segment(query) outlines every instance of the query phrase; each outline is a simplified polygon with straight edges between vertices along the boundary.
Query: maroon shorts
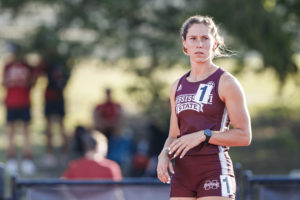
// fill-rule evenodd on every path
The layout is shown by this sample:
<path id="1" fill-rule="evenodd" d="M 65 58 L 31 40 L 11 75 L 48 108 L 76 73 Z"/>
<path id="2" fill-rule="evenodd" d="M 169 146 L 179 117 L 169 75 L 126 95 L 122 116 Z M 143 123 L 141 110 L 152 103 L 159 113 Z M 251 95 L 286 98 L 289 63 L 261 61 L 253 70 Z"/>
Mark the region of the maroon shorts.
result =
<path id="1" fill-rule="evenodd" d="M 182 159 L 178 158 L 175 159 L 174 167 L 175 173 L 171 179 L 171 188 L 170 197 L 193 197 L 197 198 L 209 196 L 217 196 L 224 197 L 235 198 L 236 186 L 231 159 L 226 151 L 226 153 L 209 155 L 192 155 L 184 156 Z"/>

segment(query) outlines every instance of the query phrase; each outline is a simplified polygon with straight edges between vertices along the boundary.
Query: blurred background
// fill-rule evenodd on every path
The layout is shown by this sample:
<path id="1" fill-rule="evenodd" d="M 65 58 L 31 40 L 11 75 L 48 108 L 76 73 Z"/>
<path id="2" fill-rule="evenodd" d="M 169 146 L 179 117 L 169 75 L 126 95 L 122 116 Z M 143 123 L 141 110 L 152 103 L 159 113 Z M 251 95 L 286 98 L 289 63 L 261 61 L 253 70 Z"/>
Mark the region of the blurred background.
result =
<path id="1" fill-rule="evenodd" d="M 292 0 L 252 0 L 246 1 L 232 0 L 222 1 L 212 0 L 208 1 L 182 0 L 60 0 L 29 0 L 15 1 L 0 0 L 0 55 L 1 77 L 11 52 L 9 46 L 13 43 L 18 45 L 25 60 L 36 69 L 46 53 L 50 48 L 64 65 L 64 70 L 68 72 L 68 78 L 63 91 L 65 99 L 65 116 L 63 120 L 66 134 L 70 142 L 68 160 L 73 158 L 75 131 L 78 126 L 90 128 L 94 126 L 94 108 L 106 99 L 105 88 L 111 88 L 113 100 L 122 107 L 122 121 L 125 138 L 130 139 L 128 149 L 128 159 L 121 164 L 124 176 L 152 176 L 154 167 L 150 163 L 158 154 L 168 133 L 169 117 L 169 91 L 171 83 L 189 70 L 189 59 L 182 52 L 179 31 L 181 25 L 187 17 L 197 14 L 212 16 L 220 28 L 228 49 L 234 53 L 232 57 L 215 59 L 215 63 L 232 73 L 239 79 L 245 91 L 252 120 L 253 140 L 250 147 L 231 147 L 231 156 L 234 162 L 240 162 L 244 169 L 250 169 L 256 174 L 287 174 L 296 169 L 300 169 L 300 79 L 299 75 L 300 59 L 300 1 Z M 46 120 L 44 114 L 44 92 L 47 86 L 47 77 L 39 76 L 31 91 L 31 111 L 32 119 L 30 125 L 31 142 L 34 148 L 34 161 L 37 166 L 36 177 L 60 177 L 66 165 L 62 164 L 49 171 L 40 164 L 46 152 Z M 6 114 L 4 101 L 6 92 L 5 88 L 1 87 L 0 94 L 0 162 L 6 162 L 7 137 Z M 53 135 L 55 151 L 59 155 L 59 148 L 63 142 L 60 136 L 58 127 L 54 127 Z M 23 144 L 22 134 L 16 134 L 16 143 L 20 150 Z"/>

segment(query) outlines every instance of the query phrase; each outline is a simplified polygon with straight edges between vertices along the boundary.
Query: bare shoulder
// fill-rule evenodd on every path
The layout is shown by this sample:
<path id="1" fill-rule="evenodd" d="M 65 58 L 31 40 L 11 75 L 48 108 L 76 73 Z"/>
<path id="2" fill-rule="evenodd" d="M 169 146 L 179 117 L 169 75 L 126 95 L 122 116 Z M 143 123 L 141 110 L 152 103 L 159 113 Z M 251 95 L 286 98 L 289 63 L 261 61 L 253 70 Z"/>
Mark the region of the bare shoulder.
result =
<path id="1" fill-rule="evenodd" d="M 170 90 L 170 94 L 169 99 L 170 99 L 171 107 L 173 105 L 175 101 L 175 97 L 178 83 L 180 79 L 178 79 L 172 83 Z"/>
<path id="2" fill-rule="evenodd" d="M 228 72 L 224 72 L 220 79 L 219 88 L 219 93 L 220 97 L 224 102 L 225 97 L 228 95 L 232 95 L 236 94 L 239 95 L 243 95 L 243 90 L 241 85 L 237 78 L 232 75 L 232 74 Z"/>
<path id="3" fill-rule="evenodd" d="M 236 77 L 235 77 L 230 73 L 226 71 L 222 74 L 222 75 L 220 79 L 220 84 L 224 86 L 229 86 L 233 84 L 239 84 L 239 82 Z"/>
<path id="4" fill-rule="evenodd" d="M 170 94 L 172 95 L 172 93 L 174 97 L 178 84 L 180 79 L 178 79 L 172 83 L 170 90 Z"/>

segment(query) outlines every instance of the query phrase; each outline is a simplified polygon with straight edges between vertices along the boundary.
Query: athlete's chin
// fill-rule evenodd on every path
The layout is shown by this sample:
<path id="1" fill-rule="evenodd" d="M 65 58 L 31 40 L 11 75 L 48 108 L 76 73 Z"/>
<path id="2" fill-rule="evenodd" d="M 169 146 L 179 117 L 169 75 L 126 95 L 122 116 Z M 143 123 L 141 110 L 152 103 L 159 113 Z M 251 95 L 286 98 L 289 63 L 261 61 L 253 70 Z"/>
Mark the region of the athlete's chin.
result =
<path id="1" fill-rule="evenodd" d="M 206 58 L 195 58 L 194 61 L 196 63 L 203 64 L 201 63 L 205 63 L 210 59 Z"/>

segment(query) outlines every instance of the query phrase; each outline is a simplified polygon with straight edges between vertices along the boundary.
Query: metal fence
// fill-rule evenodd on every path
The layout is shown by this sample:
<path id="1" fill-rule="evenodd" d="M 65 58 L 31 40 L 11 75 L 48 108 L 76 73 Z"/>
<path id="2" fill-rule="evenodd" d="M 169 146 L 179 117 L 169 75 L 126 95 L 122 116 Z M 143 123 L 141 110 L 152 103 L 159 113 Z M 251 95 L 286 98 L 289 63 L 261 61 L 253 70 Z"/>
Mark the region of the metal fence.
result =
<path id="1" fill-rule="evenodd" d="M 12 177 L 11 186 L 11 196 L 5 200 L 55 200 L 75 200 L 79 199 L 92 200 L 133 200 L 137 199 L 150 200 L 164 200 L 169 199 L 169 192 L 170 188 L 168 184 L 164 184 L 155 178 L 126 178 L 119 182 L 99 180 L 88 180 L 84 181 L 80 180 L 69 180 L 45 178 L 41 179 L 28 179 Z M 235 170 L 237 181 L 237 191 L 236 200 L 280 200 L 284 199 L 293 200 L 300 200 L 300 177 L 296 177 L 287 175 L 254 175 L 249 171 L 242 171 L 240 166 L 236 166 Z M 4 172 L 3 165 L 0 164 L 0 200 L 4 199 Z"/>
<path id="2" fill-rule="evenodd" d="M 12 182 L 13 183 L 12 198 L 14 200 L 41 200 L 39 199 L 48 200 L 75 200 L 79 199 L 92 200 L 136 200 L 140 199 L 147 200 L 164 200 L 169 198 L 169 185 L 161 183 L 157 178 L 126 178 L 119 182 L 100 180 L 73 180 L 51 179 L 20 179 L 14 178 Z"/>
<path id="3" fill-rule="evenodd" d="M 253 175 L 251 171 L 244 171 L 244 178 L 245 176 L 244 185 L 245 185 L 244 192 L 244 198 L 242 199 L 249 200 L 280 200 L 284 199 L 291 200 L 300 200 L 300 177 L 298 177 L 287 175 Z"/>

